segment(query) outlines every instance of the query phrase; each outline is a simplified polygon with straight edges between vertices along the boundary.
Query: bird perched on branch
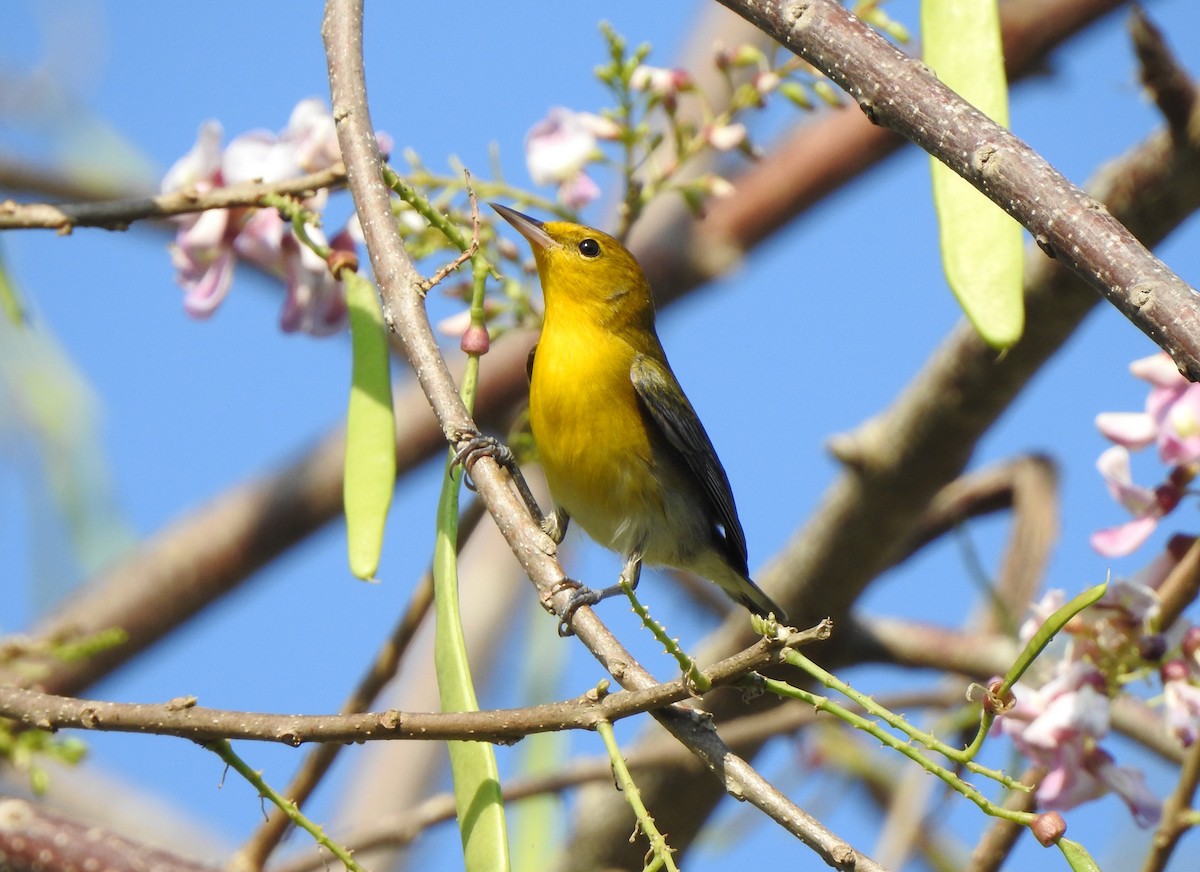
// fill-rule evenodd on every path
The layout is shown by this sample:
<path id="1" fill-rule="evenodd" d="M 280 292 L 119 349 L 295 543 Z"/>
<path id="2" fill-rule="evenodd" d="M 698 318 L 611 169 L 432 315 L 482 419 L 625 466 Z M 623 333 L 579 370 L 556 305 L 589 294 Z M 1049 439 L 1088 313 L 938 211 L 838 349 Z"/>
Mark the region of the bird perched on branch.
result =
<path id="1" fill-rule="evenodd" d="M 530 418 L 532 433 L 556 509 L 542 526 L 556 542 L 561 541 L 571 517 L 596 541 L 626 558 L 620 580 L 636 587 L 643 562 L 687 570 L 717 583 L 730 597 L 754 613 L 786 621 L 785 612 L 748 577 L 746 542 L 728 479 L 709 438 L 670 367 L 655 330 L 651 288 L 636 260 L 617 239 L 589 227 L 558 221 L 544 223 L 505 206 L 492 204 L 498 213 L 531 243 L 544 295 L 545 313 L 542 335 L 530 361 Z M 567 630 L 574 611 L 620 591 L 620 584 L 597 591 L 581 587 L 574 592 L 560 628 Z"/>

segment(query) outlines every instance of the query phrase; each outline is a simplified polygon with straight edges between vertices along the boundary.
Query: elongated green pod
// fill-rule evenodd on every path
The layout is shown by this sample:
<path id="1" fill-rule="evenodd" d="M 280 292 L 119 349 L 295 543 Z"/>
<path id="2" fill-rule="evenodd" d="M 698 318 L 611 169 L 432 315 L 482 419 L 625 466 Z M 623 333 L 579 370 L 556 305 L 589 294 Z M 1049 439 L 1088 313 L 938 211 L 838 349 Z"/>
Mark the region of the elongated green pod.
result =
<path id="1" fill-rule="evenodd" d="M 940 162 L 931 158 L 933 195 L 939 223 L 942 259 L 947 280 L 969 320 L 988 344 L 1001 350 L 1017 342 L 1023 330 L 1023 244 L 1021 226 L 970 184 Z M 924 59 L 942 81 L 999 124 L 1008 125 L 1007 87 L 996 0 L 922 0 L 921 15 Z"/>
<path id="2" fill-rule="evenodd" d="M 386 329 L 373 284 L 355 272 L 345 271 L 343 275 L 346 287 L 353 350 L 352 383 L 348 408 L 344 470 L 344 504 L 350 569 L 357 578 L 373 580 L 378 569 L 387 515 L 395 485 L 396 469 L 395 427 Z"/>
<path id="3" fill-rule="evenodd" d="M 435 618 L 434 661 L 442 710 L 449 712 L 478 711 L 460 612 L 456 547 L 458 532 L 459 483 L 452 463 L 448 460 L 438 511 L 433 563 Z M 450 741 L 448 747 L 465 872 L 507 872 L 511 869 L 505 812 L 494 748 L 487 742 Z"/>

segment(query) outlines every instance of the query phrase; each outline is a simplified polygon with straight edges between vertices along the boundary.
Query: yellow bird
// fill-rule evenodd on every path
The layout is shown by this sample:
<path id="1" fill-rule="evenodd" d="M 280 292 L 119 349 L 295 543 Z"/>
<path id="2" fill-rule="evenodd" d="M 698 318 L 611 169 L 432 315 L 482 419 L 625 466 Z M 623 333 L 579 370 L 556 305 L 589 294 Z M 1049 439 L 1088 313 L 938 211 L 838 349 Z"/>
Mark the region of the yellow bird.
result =
<path id="1" fill-rule="evenodd" d="M 746 544 L 728 479 L 709 438 L 670 367 L 655 330 L 653 301 L 649 284 L 635 258 L 614 238 L 597 230 L 565 221 L 541 222 L 507 207 L 491 204 L 531 244 L 544 294 L 545 314 L 540 340 L 530 359 L 530 417 L 532 433 L 556 508 L 543 527 L 556 542 L 561 541 L 571 517 L 596 541 L 626 558 L 620 578 L 636 587 L 642 562 L 683 569 L 711 580 L 751 612 L 786 622 L 785 612 L 749 579 Z M 598 591 L 579 587 L 562 619 L 566 631 L 575 610 L 619 592 L 620 584 Z"/>

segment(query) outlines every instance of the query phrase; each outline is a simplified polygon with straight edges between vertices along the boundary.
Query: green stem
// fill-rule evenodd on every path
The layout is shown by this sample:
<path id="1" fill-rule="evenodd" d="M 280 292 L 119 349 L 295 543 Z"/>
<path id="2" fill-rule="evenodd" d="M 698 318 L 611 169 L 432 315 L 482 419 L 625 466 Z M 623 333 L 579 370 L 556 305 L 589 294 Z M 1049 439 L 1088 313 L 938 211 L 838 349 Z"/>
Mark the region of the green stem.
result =
<path id="1" fill-rule="evenodd" d="M 868 715 L 878 718 L 887 724 L 928 749 L 964 766 L 970 771 L 996 781 L 1009 789 L 1029 791 L 1029 787 L 1018 780 L 1000 771 L 984 767 L 970 759 L 965 751 L 946 744 L 927 732 L 917 729 L 900 716 L 880 705 L 870 697 L 859 692 L 819 666 L 799 652 L 789 648 L 784 653 L 785 661 L 801 669 L 825 686 L 842 694 L 860 706 Z"/>
<path id="2" fill-rule="evenodd" d="M 309 833 L 320 846 L 328 850 L 351 872 L 367 872 L 364 868 L 355 861 L 350 851 L 329 839 L 321 827 L 312 821 L 300 811 L 296 804 L 286 799 L 270 787 L 263 779 L 260 773 L 254 770 L 234 752 L 229 742 L 223 739 L 203 744 L 204 747 L 217 755 L 256 789 L 261 796 L 274 804 L 298 827 Z"/>
<path id="3" fill-rule="evenodd" d="M 885 746 L 909 758 L 981 808 L 986 814 L 1029 827 L 1036 819 L 1036 814 L 1011 810 L 990 801 L 973 785 L 963 780 L 952 771 L 927 758 L 917 747 L 893 735 L 868 718 L 857 714 L 827 698 L 778 680 L 757 676 L 746 681 L 781 696 L 804 701 L 818 711 L 828 712 L 844 722 L 870 735 Z M 1029 787 L 1006 776 L 1000 776 L 995 779 L 1019 789 Z M 860 704 L 866 698 L 858 694 Z M 872 702 L 872 708 L 882 709 Z M 904 732 L 917 732 L 910 728 Z"/>
<path id="4" fill-rule="evenodd" d="M 692 688 L 696 693 L 701 694 L 711 689 L 711 682 L 694 661 L 681 647 L 677 639 L 673 639 L 668 636 L 664 626 L 655 620 L 637 597 L 632 586 L 622 578 L 619 585 L 630 601 L 633 609 L 645 626 L 669 654 L 675 658 L 684 676 L 690 681 Z"/>
<path id="5" fill-rule="evenodd" d="M 596 728 L 603 741 L 611 763 L 615 781 L 635 815 L 638 825 L 649 841 L 654 859 L 644 867 L 643 872 L 650 872 L 664 867 L 671 872 L 679 872 L 672 858 L 673 851 L 651 817 L 641 798 L 640 793 L 627 767 L 615 738 L 611 722 L 603 720 L 596 723 Z"/>

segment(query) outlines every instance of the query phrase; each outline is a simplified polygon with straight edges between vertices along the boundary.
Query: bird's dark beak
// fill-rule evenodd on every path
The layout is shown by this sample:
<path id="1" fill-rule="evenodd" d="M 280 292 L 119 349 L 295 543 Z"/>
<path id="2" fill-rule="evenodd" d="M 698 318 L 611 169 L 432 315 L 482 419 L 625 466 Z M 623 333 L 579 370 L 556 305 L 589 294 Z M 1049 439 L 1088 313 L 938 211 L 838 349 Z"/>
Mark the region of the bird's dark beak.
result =
<path id="1" fill-rule="evenodd" d="M 557 245 L 554 239 L 545 231 L 543 222 L 537 220 L 513 209 L 496 203 L 488 203 L 494 210 L 528 240 L 535 249 L 546 249 Z"/>

